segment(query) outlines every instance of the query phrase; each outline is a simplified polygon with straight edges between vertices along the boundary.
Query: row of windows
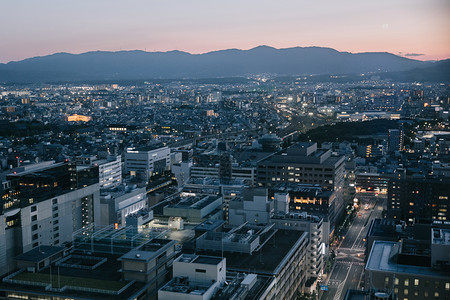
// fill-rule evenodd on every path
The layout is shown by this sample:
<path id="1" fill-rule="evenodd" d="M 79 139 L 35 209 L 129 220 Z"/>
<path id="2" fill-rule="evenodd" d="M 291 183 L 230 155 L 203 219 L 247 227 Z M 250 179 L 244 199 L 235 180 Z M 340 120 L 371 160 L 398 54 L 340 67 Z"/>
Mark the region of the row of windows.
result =
<path id="1" fill-rule="evenodd" d="M 313 170 L 317 172 L 323 172 L 323 171 L 327 172 L 331 172 L 334 170 L 331 168 L 324 168 L 326 169 L 321 168 L 303 167 L 295 167 L 287 166 L 289 167 L 283 166 L 259 166 L 259 168 L 277 169 L 284 170 L 284 169 L 291 170 L 300 171 L 302 170 L 311 171 Z"/>
<path id="2" fill-rule="evenodd" d="M 414 279 L 411 282 L 409 278 L 407 278 L 403 280 L 403 286 L 407 287 L 410 286 L 410 283 L 416 287 L 418 287 L 422 284 L 426 287 L 430 286 L 431 281 L 427 280 Z M 434 281 L 434 288 L 439 290 L 440 286 L 440 282 L 438 281 Z M 450 282 L 446 282 L 445 285 L 445 289 L 450 292 Z M 394 282 L 395 286 L 400 284 L 400 279 L 395 277 Z M 389 285 L 390 280 L 390 276 L 386 276 L 385 279 L 385 283 Z"/>

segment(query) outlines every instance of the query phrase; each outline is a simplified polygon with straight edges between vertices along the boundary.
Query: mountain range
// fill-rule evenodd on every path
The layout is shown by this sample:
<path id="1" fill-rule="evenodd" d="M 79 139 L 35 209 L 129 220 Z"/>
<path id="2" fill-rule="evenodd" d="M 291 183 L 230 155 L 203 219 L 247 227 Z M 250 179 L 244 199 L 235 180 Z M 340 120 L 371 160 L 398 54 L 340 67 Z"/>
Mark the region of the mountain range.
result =
<path id="1" fill-rule="evenodd" d="M 88 52 L 80 54 L 60 53 L 26 59 L 21 61 L 0 64 L 0 82 L 17 83 L 64 82 L 102 80 L 135 80 L 177 78 L 205 78 L 228 77 L 242 77 L 260 74 L 268 74 L 281 76 L 304 75 L 326 75 L 379 73 L 385 76 L 390 72 L 394 72 L 401 77 L 401 73 L 417 70 L 434 68 L 438 63 L 419 61 L 384 52 L 357 53 L 341 52 L 330 48 L 316 47 L 298 47 L 278 49 L 267 46 L 261 46 L 248 50 L 230 49 L 198 54 L 192 54 L 180 51 L 156 52 L 148 52 L 136 50 L 112 52 L 102 51 Z M 443 67 L 444 73 L 448 73 L 449 63 Z M 433 77 L 439 80 L 440 76 L 433 73 Z"/>

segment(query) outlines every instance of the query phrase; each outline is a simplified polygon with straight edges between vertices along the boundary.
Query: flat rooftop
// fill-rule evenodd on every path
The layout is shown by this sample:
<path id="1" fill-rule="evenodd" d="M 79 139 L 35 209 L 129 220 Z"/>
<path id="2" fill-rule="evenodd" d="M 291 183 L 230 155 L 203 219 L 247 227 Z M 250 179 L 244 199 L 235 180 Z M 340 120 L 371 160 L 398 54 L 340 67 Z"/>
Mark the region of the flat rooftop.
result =
<path id="1" fill-rule="evenodd" d="M 11 282 L 0 281 L 0 291 L 6 291 L 35 294 L 56 297 L 76 299 L 133 299 L 137 293 L 144 288 L 144 283 L 125 281 L 122 280 L 122 274 L 117 271 L 121 268 L 121 264 L 117 259 L 118 256 L 111 255 L 97 254 L 88 255 L 76 252 L 71 255 L 84 255 L 88 261 L 93 256 L 107 259 L 107 261 L 94 269 L 87 269 L 72 267 L 61 265 L 59 267 L 53 266 L 36 273 L 24 271 L 10 277 Z M 52 287 L 55 291 L 47 291 L 46 286 L 52 282 Z M 104 293 L 96 291 L 94 293 L 93 289 L 108 291 Z M 80 288 L 84 288 L 85 290 L 72 289 L 71 287 Z M 57 291 L 65 286 L 68 287 L 62 291 Z M 118 291 L 125 287 L 125 288 L 120 294 Z M 109 294 L 116 291 L 118 294 Z"/>
<path id="2" fill-rule="evenodd" d="M 34 262 L 39 262 L 56 254 L 61 252 L 65 249 L 64 247 L 50 246 L 43 245 L 35 248 L 27 252 L 23 253 L 19 255 L 14 258 L 16 260 Z"/>
<path id="3" fill-rule="evenodd" d="M 194 196 L 183 198 L 179 197 L 180 201 L 180 202 L 174 204 L 170 204 L 165 207 L 171 208 L 192 209 L 201 209 L 207 206 L 215 201 L 221 197 L 219 196 L 201 195 L 199 196 Z"/>
<path id="4" fill-rule="evenodd" d="M 344 300 L 367 300 L 384 299 L 389 300 L 396 299 L 396 298 L 395 294 L 390 296 L 385 293 L 379 292 L 374 292 L 358 290 L 348 289 L 345 295 Z"/>
<path id="5" fill-rule="evenodd" d="M 303 231 L 285 230 L 278 229 L 275 233 L 258 251 L 253 252 L 253 254 L 225 252 L 223 254 L 226 259 L 227 265 L 227 270 L 242 272 L 252 272 L 269 275 L 275 275 L 280 271 L 279 269 L 285 261 L 284 260 L 288 254 L 304 233 Z M 213 255 L 221 256 L 221 252 L 209 251 L 199 251 L 198 254 Z"/>
<path id="6" fill-rule="evenodd" d="M 198 256 L 192 260 L 192 263 L 206 264 L 213 265 L 218 265 L 222 260 L 222 258 L 221 257 L 217 257 L 200 255 L 201 256 Z"/>
<path id="7" fill-rule="evenodd" d="M 224 221 L 222 220 L 207 220 L 194 227 L 194 230 L 199 231 L 212 231 L 220 227 L 224 224 Z"/>
<path id="8" fill-rule="evenodd" d="M 133 151 L 146 152 L 152 151 L 160 149 L 167 148 L 167 146 L 159 145 L 149 145 L 151 146 L 146 146 L 138 148 L 128 151 L 126 152 L 131 153 L 133 153 Z"/>
<path id="9" fill-rule="evenodd" d="M 119 261 L 125 260 L 146 261 L 150 261 L 161 253 L 165 251 L 169 247 L 177 242 L 172 240 L 160 239 L 153 239 L 137 248 L 130 251 L 120 257 Z"/>
<path id="10" fill-rule="evenodd" d="M 241 187 L 245 186 L 244 180 L 242 179 L 232 179 L 230 180 L 226 183 L 221 182 L 220 179 L 208 177 L 204 177 L 206 178 L 190 178 L 186 185 L 188 186 L 191 185 L 207 185 L 220 187 L 223 186 L 237 186 Z"/>
<path id="11" fill-rule="evenodd" d="M 433 228 L 432 231 L 432 244 L 449 245 L 450 245 L 450 229 L 443 229 Z"/>
<path id="12" fill-rule="evenodd" d="M 198 282 L 193 282 L 186 278 L 174 277 L 176 278 L 171 279 L 167 284 L 159 290 L 169 292 L 180 294 L 188 294 L 194 296 L 199 296 L 205 294 L 212 285 L 214 283 Z"/>
<path id="13" fill-rule="evenodd" d="M 418 274 L 439 277 L 447 277 L 450 275 L 448 273 L 444 273 L 440 271 L 434 270 L 428 267 L 405 265 L 394 263 L 393 256 L 398 254 L 399 246 L 399 242 L 375 241 L 373 245 L 369 256 L 367 262 L 365 269 L 373 271 L 382 271 L 396 273 L 414 274 Z"/>
<path id="14" fill-rule="evenodd" d="M 394 237 L 398 235 L 396 231 L 396 225 L 394 221 L 393 220 L 381 219 L 374 219 L 369 228 L 369 232 L 368 232 L 367 236 L 377 236 L 390 237 Z"/>
<path id="15" fill-rule="evenodd" d="M 282 192 L 295 193 L 302 194 L 306 196 L 325 197 L 330 197 L 333 192 L 331 191 L 323 190 L 320 184 L 307 184 L 285 183 L 280 183 L 273 187 L 274 194 L 275 193 Z"/>

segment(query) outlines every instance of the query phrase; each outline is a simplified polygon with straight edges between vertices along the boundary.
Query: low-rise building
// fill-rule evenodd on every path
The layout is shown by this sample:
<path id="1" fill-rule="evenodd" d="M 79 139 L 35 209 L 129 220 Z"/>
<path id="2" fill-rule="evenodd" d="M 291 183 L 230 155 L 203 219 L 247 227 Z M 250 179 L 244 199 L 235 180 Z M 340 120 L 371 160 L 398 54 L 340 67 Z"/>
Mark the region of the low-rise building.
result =
<path id="1" fill-rule="evenodd" d="M 222 256 L 226 258 L 227 266 L 228 270 L 235 272 L 246 273 L 250 272 L 262 276 L 269 276 L 274 278 L 276 282 L 275 288 L 263 299 L 291 299 L 299 292 L 305 291 L 306 275 L 306 256 L 308 244 L 308 240 L 307 233 L 291 230 L 275 229 L 274 224 L 265 226 L 251 226 L 244 224 L 240 226 L 228 228 L 228 231 L 222 232 L 207 232 L 200 236 L 196 241 L 196 248 L 199 254 Z"/>
<path id="2" fill-rule="evenodd" d="M 192 222 L 200 223 L 208 219 L 216 220 L 217 219 L 222 219 L 223 213 L 222 207 L 223 205 L 223 199 L 221 196 L 201 195 L 196 196 L 182 197 L 178 197 L 173 201 L 173 204 L 169 204 L 163 207 L 163 212 L 164 216 L 169 217 L 180 217 L 189 221 Z"/>

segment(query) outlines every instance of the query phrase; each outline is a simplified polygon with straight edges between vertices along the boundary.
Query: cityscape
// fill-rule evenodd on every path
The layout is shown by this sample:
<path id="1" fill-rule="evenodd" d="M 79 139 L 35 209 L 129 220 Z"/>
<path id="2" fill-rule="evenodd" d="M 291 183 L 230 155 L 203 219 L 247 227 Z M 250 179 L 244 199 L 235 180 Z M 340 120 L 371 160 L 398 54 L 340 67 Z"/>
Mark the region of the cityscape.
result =
<path id="1" fill-rule="evenodd" d="M 336 34 L 336 29 L 311 28 L 318 40 L 291 41 L 289 48 L 270 33 L 249 35 L 250 27 L 238 12 L 225 7 L 217 20 L 208 14 L 211 30 L 226 36 L 229 32 L 216 24 L 233 16 L 243 31 L 234 28 L 235 41 L 217 51 L 220 37 L 210 41 L 199 33 L 198 49 L 170 30 L 191 35 L 199 2 L 185 8 L 190 17 L 174 13 L 181 20 L 170 25 L 163 22 L 167 7 L 152 2 L 151 10 L 159 8 L 162 15 L 155 16 L 161 27 L 139 18 L 134 25 L 117 31 L 116 24 L 89 25 L 98 33 L 99 44 L 90 48 L 77 40 L 77 29 L 63 33 L 68 37 L 56 43 L 60 28 L 48 29 L 51 19 L 35 25 L 49 36 L 44 46 L 29 35 L 33 28 L 23 27 L 0 36 L 9 43 L 0 54 L 0 299 L 116 299 L 207 300 L 211 299 L 374 300 L 450 299 L 450 42 L 450 30 L 433 31 L 435 26 L 449 23 L 450 7 L 445 1 L 433 0 L 426 7 L 414 0 L 403 18 L 417 13 L 434 19 L 423 32 L 428 49 L 402 39 L 414 29 L 398 30 L 401 49 L 392 40 L 383 50 L 370 43 L 373 50 L 355 47 L 364 41 L 356 31 L 347 51 L 337 42 L 331 47 L 319 39 L 320 33 Z M 158 50 L 148 51 L 130 41 L 136 24 L 160 28 L 167 36 L 158 43 L 149 38 Z M 101 46 L 109 25 L 116 38 L 128 42 L 125 50 Z M 53 7 L 49 0 L 35 9 L 60 10 L 62 15 L 84 9 L 71 3 Z M 265 17 L 266 9 L 291 16 L 289 0 L 282 9 L 264 1 L 256 11 Z M 106 22 L 125 5 L 112 0 L 109 12 L 100 12 L 97 20 Z M 374 39 L 386 39 L 385 33 L 397 23 L 382 22 L 379 36 L 361 24 Z M 323 11 L 314 4 L 304 4 L 311 10 L 300 13 L 320 18 Z M 365 7 L 388 18 L 385 2 Z M 350 17 L 364 5 L 355 3 L 355 10 L 343 11 L 330 2 L 327 11 L 334 8 Z M 16 38 L 22 37 L 35 52 L 16 46 Z M 68 18 L 62 28 L 81 25 L 81 20 Z M 289 23 L 285 30 L 300 30 L 303 23 Z M 251 36 L 259 43 L 250 47 L 242 41 Z M 19 9 L 12 3 L 4 6 L 13 14 Z M 275 29 L 284 22 L 275 17 L 271 22 Z M 252 7 L 242 4 L 243 14 Z M 143 12 L 151 7 L 140 3 Z M 306 18 L 304 25 L 317 22 Z M 435 39 L 425 35 L 432 31 Z"/>

